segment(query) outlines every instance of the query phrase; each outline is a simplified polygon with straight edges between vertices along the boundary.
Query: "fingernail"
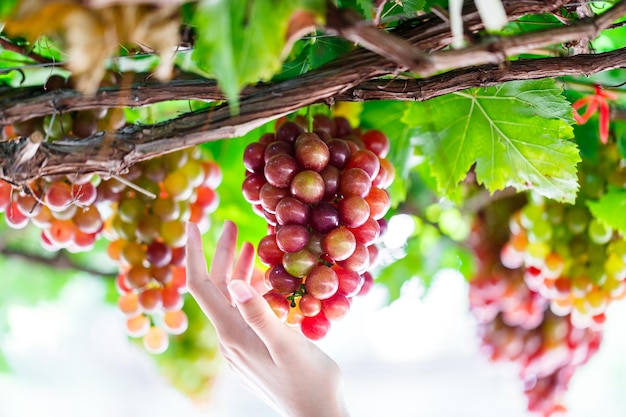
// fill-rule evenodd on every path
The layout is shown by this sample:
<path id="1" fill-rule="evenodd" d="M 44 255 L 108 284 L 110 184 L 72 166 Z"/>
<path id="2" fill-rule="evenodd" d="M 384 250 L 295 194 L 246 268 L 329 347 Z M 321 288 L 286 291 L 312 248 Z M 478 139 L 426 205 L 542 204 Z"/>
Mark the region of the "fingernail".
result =
<path id="1" fill-rule="evenodd" d="M 239 280 L 232 280 L 228 285 L 228 289 L 230 293 L 233 297 L 238 303 L 243 303 L 247 301 L 252 298 L 253 294 L 251 292 L 249 288 L 243 281 Z"/>

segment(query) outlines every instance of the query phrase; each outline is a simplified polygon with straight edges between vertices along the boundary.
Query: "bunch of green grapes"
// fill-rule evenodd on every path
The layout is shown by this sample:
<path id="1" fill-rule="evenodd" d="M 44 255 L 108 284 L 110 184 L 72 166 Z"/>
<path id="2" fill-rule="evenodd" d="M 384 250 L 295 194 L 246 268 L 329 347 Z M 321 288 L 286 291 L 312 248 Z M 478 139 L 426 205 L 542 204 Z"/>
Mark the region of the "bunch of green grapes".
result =
<path id="1" fill-rule="evenodd" d="M 176 152 L 135 165 L 120 180 L 112 179 L 101 183 L 98 187 L 99 201 L 114 205 L 113 214 L 106 220 L 104 234 L 110 241 L 107 249 L 109 256 L 121 266 L 117 286 L 120 293 L 119 308 L 127 317 L 126 329 L 131 337 L 142 337 L 146 350 L 153 353 L 161 353 L 167 349 L 169 342 L 168 334 L 179 334 L 185 331 L 189 321 L 182 309 L 183 303 L 183 294 L 186 290 L 185 260 L 186 222 L 196 222 L 203 233 L 210 227 L 209 215 L 218 207 L 218 197 L 215 190 L 222 178 L 221 169 L 213 162 L 201 160 L 201 154 L 198 148 Z"/>
<path id="2" fill-rule="evenodd" d="M 605 311 L 611 301 L 626 296 L 626 242 L 609 227 L 592 217 L 584 201 L 572 206 L 532 197 L 527 205 L 513 216 L 510 223 L 511 238 L 503 248 L 501 258 L 504 265 L 510 268 L 524 268 L 524 278 L 528 286 L 550 301 L 551 310 L 556 314 L 563 315 L 571 314 L 574 326 L 582 328 L 603 324 Z"/>
<path id="3" fill-rule="evenodd" d="M 525 281 L 529 287 L 550 301 L 551 310 L 558 315 L 570 315 L 574 325 L 581 328 L 600 326 L 605 320 L 604 314 L 611 301 L 626 297 L 626 242 L 623 237 L 601 221 L 593 217 L 586 203 L 600 197 L 609 185 L 624 185 L 623 179 L 626 172 L 617 161 L 617 151 L 614 145 L 607 145 L 600 150 L 600 163 L 583 161 L 579 170 L 580 191 L 576 203 L 572 205 L 549 201 L 532 194 L 525 206 L 511 217 L 509 226 L 511 234 L 509 240 L 502 249 L 501 258 L 503 264 L 510 268 L 523 268 Z"/>
<path id="4" fill-rule="evenodd" d="M 266 273 L 266 282 L 270 290 L 265 297 L 278 316 L 290 325 L 298 326 L 306 337 L 315 340 L 322 338 L 330 329 L 330 321 L 342 318 L 350 310 L 351 297 L 367 291 L 373 280 L 367 269 L 376 261 L 378 253 L 375 244 L 381 233 L 381 223 L 391 204 L 386 188 L 392 183 L 395 173 L 393 167 L 385 158 L 389 150 L 389 140 L 382 132 L 375 130 L 364 132 L 352 129 L 346 119 L 316 115 L 313 121 L 313 132 L 307 132 L 303 124 L 287 121 L 279 125 L 275 133 L 267 133 L 246 148 L 243 157 L 247 174 L 242 186 L 244 198 L 252 204 L 255 211 L 267 221 L 269 232 L 258 244 L 258 255 L 261 261 L 269 267 Z"/>
<path id="5" fill-rule="evenodd" d="M 521 254 L 516 258 L 508 258 L 510 249 L 502 250 L 503 246 L 512 244 L 504 227 L 511 213 L 519 210 L 519 203 L 498 201 L 477 215 L 468 242 L 474 252 L 477 262 L 477 268 L 469 286 L 469 301 L 471 312 L 477 320 L 482 351 L 493 361 L 505 361 L 515 363 L 519 368 L 520 377 L 523 382 L 529 410 L 545 417 L 553 416 L 565 411 L 563 399 L 574 371 L 598 351 L 602 337 L 602 332 L 594 327 L 577 328 L 571 314 L 555 315 L 549 308 L 550 300 L 543 295 L 540 288 L 529 285 L 528 268 L 523 265 L 524 259 Z"/>

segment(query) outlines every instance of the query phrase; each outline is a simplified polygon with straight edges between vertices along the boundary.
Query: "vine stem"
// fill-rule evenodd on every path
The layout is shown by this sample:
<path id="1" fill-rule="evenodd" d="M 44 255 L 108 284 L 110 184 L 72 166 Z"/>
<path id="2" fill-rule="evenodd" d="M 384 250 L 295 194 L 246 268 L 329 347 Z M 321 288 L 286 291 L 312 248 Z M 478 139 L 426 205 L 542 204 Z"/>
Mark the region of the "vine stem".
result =
<path id="1" fill-rule="evenodd" d="M 317 103 L 332 103 L 336 100 L 358 101 L 387 99 L 424 100 L 467 88 L 492 85 L 507 81 L 585 74 L 626 66 L 624 50 L 613 51 L 605 54 L 522 60 L 502 62 L 507 55 L 564 41 L 572 41 L 610 26 L 617 15 L 626 14 L 626 1 L 621 1 L 600 16 L 582 21 L 574 30 L 568 26 L 502 39 L 456 51 L 438 51 L 450 42 L 449 26 L 436 17 L 423 17 L 400 28 L 393 34 L 428 52 L 434 61 L 449 62 L 453 69 L 443 74 L 419 79 L 398 78 L 398 64 L 368 50 L 359 49 L 329 64 L 290 80 L 279 83 L 259 85 L 245 90 L 240 103 L 240 114 L 232 115 L 228 103 L 189 113 L 163 123 L 128 126 L 116 131 L 100 132 L 83 140 L 62 140 L 51 143 L 40 143 L 35 149 L 27 137 L 0 143 L 0 178 L 23 184 L 41 176 L 82 173 L 121 174 L 135 163 L 177 150 L 216 140 L 241 136 L 254 128 L 306 106 Z M 509 19 L 515 19 L 526 14 L 553 11 L 568 1 L 547 2 L 530 0 L 504 1 Z M 187 90 L 178 97 L 199 98 L 211 96 L 223 98 L 213 82 L 204 80 L 207 90 L 191 89 L 190 84 L 199 80 L 174 80 Z M 107 101 L 112 106 L 130 105 L 128 100 L 135 100 L 131 88 L 121 92 L 113 99 L 105 96 L 115 90 L 101 90 L 90 104 L 97 108 L 97 100 Z M 478 13 L 471 7 L 463 12 L 467 30 L 475 31 L 483 27 Z M 19 93 L 9 99 L 15 106 L 1 106 L 0 123 L 15 120 Z M 176 98 L 167 85 L 149 86 L 153 93 L 160 89 L 158 98 L 165 101 Z M 70 111 L 55 100 L 51 100 L 53 111 Z M 384 75 L 395 75 L 395 80 L 379 80 Z M 68 97 L 76 103 L 86 98 Z M 20 114 L 34 115 L 21 107 Z M 42 101 L 38 101 L 39 110 L 44 108 Z M 483 59 L 487 64 L 479 65 Z"/>

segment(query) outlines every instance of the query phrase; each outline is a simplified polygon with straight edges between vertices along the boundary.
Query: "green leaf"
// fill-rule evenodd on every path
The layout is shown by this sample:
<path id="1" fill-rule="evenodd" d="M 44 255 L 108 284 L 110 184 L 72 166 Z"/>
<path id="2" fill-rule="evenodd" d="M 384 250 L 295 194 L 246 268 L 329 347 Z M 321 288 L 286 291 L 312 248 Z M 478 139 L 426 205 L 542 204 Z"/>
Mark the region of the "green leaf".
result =
<path id="1" fill-rule="evenodd" d="M 8 17 L 12 13 L 18 2 L 18 0 L 2 0 L 2 2 L 0 2 L 0 19 L 4 19 Z"/>
<path id="2" fill-rule="evenodd" d="M 193 58 L 201 69 L 214 75 L 231 103 L 235 114 L 238 110 L 238 95 L 243 86 L 260 81 L 269 80 L 272 76 L 280 71 L 286 40 L 288 24 L 293 13 L 298 10 L 305 10 L 320 14 L 324 9 L 324 2 L 320 0 L 294 0 L 284 1 L 262 0 L 249 1 L 243 0 L 202 0 L 198 5 L 194 19 L 194 24 L 198 30 Z"/>
<path id="3" fill-rule="evenodd" d="M 474 89 L 447 95 L 422 103 L 412 103 L 418 116 L 412 121 L 418 130 L 417 134 L 423 153 L 429 160 L 432 173 L 437 179 L 439 192 L 448 197 L 452 196 L 459 183 L 473 166 L 479 183 L 484 185 L 491 192 L 511 186 L 519 191 L 531 189 L 548 198 L 571 203 L 575 200 L 578 187 L 575 165 L 581 160 L 575 143 L 564 140 L 572 137 L 570 106 L 553 80 L 513 82 L 486 89 Z"/>
<path id="4" fill-rule="evenodd" d="M 623 215 L 626 209 L 626 189 L 620 188 L 612 187 L 598 200 L 587 200 L 586 203 L 594 217 L 609 226 L 619 231 L 621 234 L 626 235 L 626 216 Z"/>
<path id="5" fill-rule="evenodd" d="M 400 2 L 402 6 L 404 13 L 411 13 L 418 12 L 424 10 L 424 8 L 426 4 L 426 0 L 401 0 Z"/>

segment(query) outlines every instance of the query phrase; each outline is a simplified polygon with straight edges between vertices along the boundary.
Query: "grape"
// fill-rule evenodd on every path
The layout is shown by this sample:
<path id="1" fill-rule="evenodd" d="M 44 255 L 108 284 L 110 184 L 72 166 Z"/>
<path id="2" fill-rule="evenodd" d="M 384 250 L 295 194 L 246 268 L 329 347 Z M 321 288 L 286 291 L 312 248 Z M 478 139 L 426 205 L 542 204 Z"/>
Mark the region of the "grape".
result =
<path id="1" fill-rule="evenodd" d="M 303 334 L 308 338 L 312 340 L 318 340 L 324 337 L 327 333 L 330 327 L 330 323 L 323 313 L 319 313 L 318 315 L 311 317 L 305 317 L 302 319 L 300 327 Z"/>
<path id="2" fill-rule="evenodd" d="M 356 246 L 356 239 L 350 230 L 344 227 L 338 227 L 338 228 L 331 230 L 325 237 L 322 242 L 323 249 L 327 253 L 329 257 L 336 261 L 341 261 L 346 259 L 354 253 Z"/>
<path id="3" fill-rule="evenodd" d="M 360 168 L 364 170 L 369 176 L 371 180 L 375 179 L 379 171 L 380 167 L 380 163 L 378 157 L 372 152 L 366 149 L 361 149 L 351 154 L 347 162 L 346 168 Z"/>
<path id="4" fill-rule="evenodd" d="M 318 315 L 322 309 L 322 301 L 313 295 L 309 293 L 302 296 L 300 300 L 299 305 L 300 310 L 304 316 L 308 317 L 312 317 Z"/>
<path id="5" fill-rule="evenodd" d="M 192 194 L 193 190 L 192 186 L 187 177 L 182 171 L 176 171 L 168 173 L 163 182 L 163 186 L 165 191 L 176 201 L 188 200 Z"/>
<path id="6" fill-rule="evenodd" d="M 334 120 L 336 135 L 336 137 L 341 138 L 347 137 L 348 135 L 352 134 L 353 130 L 348 121 L 348 120 L 342 117 L 335 117 Z"/>
<path id="7" fill-rule="evenodd" d="M 157 238 L 160 234 L 161 228 L 161 219 L 153 215 L 144 215 L 138 219 L 137 223 L 137 227 L 135 231 L 136 236 L 140 241 L 147 242 L 151 242 Z"/>
<path id="8" fill-rule="evenodd" d="M 299 200 L 306 204 L 313 204 L 319 202 L 324 197 L 325 189 L 324 180 L 320 174 L 311 170 L 305 170 L 307 171 L 302 171 L 295 175 L 291 182 L 290 188 L 291 194 Z"/>
<path id="9" fill-rule="evenodd" d="M 370 206 L 366 200 L 361 197 L 354 195 L 342 199 L 338 202 L 337 207 L 340 222 L 349 228 L 356 228 L 364 224 L 370 217 Z"/>
<path id="10" fill-rule="evenodd" d="M 139 302 L 139 299 L 136 293 L 132 292 L 127 292 L 121 296 L 118 300 L 118 307 L 123 314 L 128 317 L 135 317 L 141 313 Z"/>
<path id="11" fill-rule="evenodd" d="M 169 340 L 166 331 L 159 327 L 152 326 L 143 337 L 143 345 L 146 350 L 147 351 L 153 354 L 159 354 L 164 352 L 168 348 L 169 344 Z"/>
<path id="12" fill-rule="evenodd" d="M 102 218 L 100 213 L 96 207 L 91 205 L 83 209 L 78 209 L 74 215 L 72 219 L 78 230 L 84 233 L 96 233 L 102 228 L 103 224 Z"/>
<path id="13" fill-rule="evenodd" d="M 163 267 L 169 264 L 171 260 L 172 256 L 172 252 L 169 246 L 159 241 L 155 241 L 148 245 L 146 252 L 146 259 L 153 265 L 157 267 Z"/>
<path id="14" fill-rule="evenodd" d="M 142 288 L 146 286 L 150 281 L 151 277 L 150 276 L 149 270 L 142 266 L 133 266 L 126 272 L 126 281 L 131 288 L 136 289 Z"/>
<path id="15" fill-rule="evenodd" d="M 180 171 L 187 179 L 191 187 L 193 193 L 193 190 L 199 187 L 203 184 L 205 177 L 204 171 L 200 163 L 193 159 L 189 159 L 186 164 L 182 167 Z"/>
<path id="16" fill-rule="evenodd" d="M 276 141 L 283 141 L 293 143 L 299 135 L 303 133 L 304 129 L 296 123 L 290 122 L 285 122 L 277 128 L 275 135 Z"/>
<path id="17" fill-rule="evenodd" d="M 179 292 L 177 288 L 173 286 L 169 286 L 165 285 L 161 289 L 161 296 L 162 306 L 163 310 L 168 311 L 174 311 L 179 310 L 183 307 L 184 301 L 182 296 Z M 158 281 L 165 284 L 168 283 L 160 280 Z M 170 274 L 171 277 L 171 271 Z"/>
<path id="18" fill-rule="evenodd" d="M 17 209 L 19 210 L 21 214 L 25 216 L 30 218 L 35 217 L 41 212 L 43 206 L 39 202 L 34 196 L 30 195 L 22 194 L 18 194 L 15 200 Z"/>
<path id="19" fill-rule="evenodd" d="M 337 293 L 329 298 L 322 300 L 321 303 L 322 310 L 325 316 L 330 320 L 339 320 L 343 318 L 349 312 L 350 308 L 350 302 L 346 296 L 340 293 Z"/>
<path id="20" fill-rule="evenodd" d="M 245 168 L 250 172 L 262 172 L 265 164 L 264 154 L 267 146 L 259 142 L 254 142 L 246 146 L 244 150 L 243 160 Z"/>
<path id="21" fill-rule="evenodd" d="M 176 220 L 180 215 L 180 207 L 173 199 L 169 198 L 160 198 L 155 201 L 152 207 L 152 211 L 157 217 L 163 221 L 169 221 Z"/>
<path id="22" fill-rule="evenodd" d="M 10 205 L 13 187 L 10 184 L 0 179 L 0 212 L 5 212 Z"/>
<path id="23" fill-rule="evenodd" d="M 365 245 L 359 242 L 356 242 L 355 250 L 353 254 L 345 260 L 337 262 L 337 264 L 347 269 L 353 270 L 360 274 L 362 274 L 366 272 L 370 265 L 369 251 Z"/>
<path id="24" fill-rule="evenodd" d="M 340 194 L 344 197 L 355 195 L 362 197 L 366 197 L 369 193 L 371 188 L 371 181 L 367 172 L 360 168 L 348 168 L 340 176 L 338 189 Z"/>
<path id="25" fill-rule="evenodd" d="M 318 263 L 318 258 L 312 253 L 305 249 L 302 249 L 296 252 L 288 252 L 284 254 L 282 261 L 284 267 L 287 272 L 292 275 L 301 278 L 305 277 Z"/>
<path id="26" fill-rule="evenodd" d="M 281 321 L 285 321 L 289 313 L 290 308 L 289 303 L 285 296 L 273 290 L 266 292 L 263 296 L 270 306 L 275 314 Z"/>
<path id="27" fill-rule="evenodd" d="M 165 330 L 169 333 L 175 335 L 179 335 L 183 333 L 187 330 L 188 326 L 188 320 L 187 316 L 181 309 L 173 311 L 165 311 L 163 318 L 163 325 Z"/>
<path id="28" fill-rule="evenodd" d="M 356 272 L 352 270 L 344 268 L 338 265 L 333 266 L 334 273 L 336 273 L 338 278 L 339 284 L 337 292 L 343 294 L 348 297 L 356 296 L 360 290 L 363 283 L 363 278 Z"/>
<path id="29" fill-rule="evenodd" d="M 322 176 L 324 183 L 324 195 L 323 199 L 327 201 L 331 201 L 335 199 L 338 193 L 338 187 L 340 175 L 339 169 L 331 165 L 329 165 L 321 171 L 320 174 Z"/>
<path id="30" fill-rule="evenodd" d="M 260 194 L 260 190 L 267 182 L 262 174 L 256 174 L 254 173 L 247 176 L 243 182 L 242 187 L 243 195 L 247 202 L 254 204 L 261 203 Z"/>
<path id="31" fill-rule="evenodd" d="M 47 236 L 54 245 L 58 247 L 66 247 L 75 237 L 77 229 L 73 222 L 68 220 L 54 220 L 51 224 L 48 230 Z"/>
<path id="32" fill-rule="evenodd" d="M 271 234 L 273 235 L 268 235 L 262 238 L 258 245 L 257 253 L 260 259 L 264 264 L 272 266 L 282 264 L 283 252 L 278 245 L 276 239 L 276 234 Z"/>
<path id="33" fill-rule="evenodd" d="M 148 332 L 150 328 L 150 321 L 145 315 L 141 314 L 127 319 L 126 324 L 126 330 L 128 335 L 132 337 L 141 337 L 145 336 Z"/>
<path id="34" fill-rule="evenodd" d="M 322 170 L 328 165 L 330 158 L 330 154 L 328 146 L 314 133 L 304 133 L 296 139 L 295 155 L 296 159 L 302 169 L 318 172 Z"/>
<path id="35" fill-rule="evenodd" d="M 187 237 L 184 222 L 177 220 L 169 221 L 162 222 L 161 227 L 161 235 L 163 242 L 171 247 L 180 247 L 184 245 Z"/>
<path id="36" fill-rule="evenodd" d="M 339 279 L 334 270 L 327 266 L 323 265 L 316 265 L 308 275 L 305 281 L 305 288 L 307 293 L 319 300 L 323 300 L 330 297 L 336 293 L 339 287 Z"/>
<path id="37" fill-rule="evenodd" d="M 269 183 L 265 183 L 261 188 L 259 194 L 261 204 L 263 209 L 271 213 L 275 213 L 278 203 L 285 198 L 290 196 L 288 188 L 281 188 L 275 187 Z"/>
<path id="38" fill-rule="evenodd" d="M 96 189 L 92 183 L 86 182 L 87 183 L 80 184 L 72 183 L 72 195 L 73 199 L 78 205 L 86 207 L 93 205 L 97 197 L 97 193 Z"/>
<path id="39" fill-rule="evenodd" d="M 346 141 L 339 139 L 331 139 L 327 144 L 329 151 L 330 156 L 328 164 L 335 167 L 340 170 L 342 170 L 346 167 L 350 154 L 350 149 Z"/>
<path id="40" fill-rule="evenodd" d="M 287 272 L 283 265 L 277 265 L 268 271 L 268 281 L 270 286 L 275 292 L 283 294 L 293 293 L 295 291 L 299 288 L 302 282 L 302 279 L 292 275 Z"/>
<path id="41" fill-rule="evenodd" d="M 133 222 L 137 221 L 143 215 L 145 206 L 141 200 L 135 199 L 125 199 L 119 206 L 118 211 L 120 218 L 123 222 Z"/>
<path id="42" fill-rule="evenodd" d="M 284 252 L 296 252 L 305 248 L 309 240 L 309 232 L 304 226 L 296 225 L 286 225 L 279 228 L 276 233 L 276 242 L 278 247 Z"/>
<path id="43" fill-rule="evenodd" d="M 390 207 L 390 203 L 389 194 L 383 189 L 376 187 L 371 187 L 369 194 L 364 198 L 370 207 L 370 215 L 376 220 L 381 219 L 386 214 Z"/>
<path id="44" fill-rule="evenodd" d="M 159 310 L 162 306 L 162 300 L 161 293 L 160 289 L 154 288 L 149 288 L 151 289 L 146 289 L 140 293 L 138 297 L 138 301 L 144 313 L 154 313 Z"/>
<path id="45" fill-rule="evenodd" d="M 269 159 L 266 163 L 264 170 L 264 174 L 267 181 L 272 185 L 279 188 L 289 187 L 290 184 L 293 178 L 298 172 L 299 168 L 297 162 L 293 156 L 286 154 L 278 154 Z"/>
<path id="46" fill-rule="evenodd" d="M 310 214 L 310 224 L 313 229 L 323 234 L 326 234 L 339 226 L 339 212 L 331 203 L 322 202 L 313 207 Z"/>
<path id="47" fill-rule="evenodd" d="M 277 223 L 281 225 L 296 224 L 304 226 L 308 224 L 310 213 L 309 206 L 294 197 L 284 197 L 276 206 L 276 217 Z"/>
<path id="48" fill-rule="evenodd" d="M 279 154 L 292 155 L 295 147 L 291 143 L 282 141 L 276 141 L 269 144 L 265 149 L 263 157 L 263 161 L 266 162 L 272 157 Z"/>
<path id="49" fill-rule="evenodd" d="M 389 151 L 390 146 L 389 139 L 381 132 L 377 130 L 369 130 L 361 135 L 360 137 L 364 144 L 367 149 L 371 151 L 376 155 L 381 158 L 385 158 Z"/>
<path id="50" fill-rule="evenodd" d="M 60 211 L 71 204 L 73 200 L 72 189 L 67 183 L 63 182 L 52 182 L 48 187 L 45 192 L 44 197 L 44 201 L 47 206 L 53 211 Z"/>
<path id="51" fill-rule="evenodd" d="M 369 218 L 361 225 L 355 228 L 349 228 L 355 237 L 356 241 L 368 246 L 372 245 L 373 243 L 377 241 L 380 235 L 380 226 L 378 222 L 371 217 L 367 217 Z"/>

